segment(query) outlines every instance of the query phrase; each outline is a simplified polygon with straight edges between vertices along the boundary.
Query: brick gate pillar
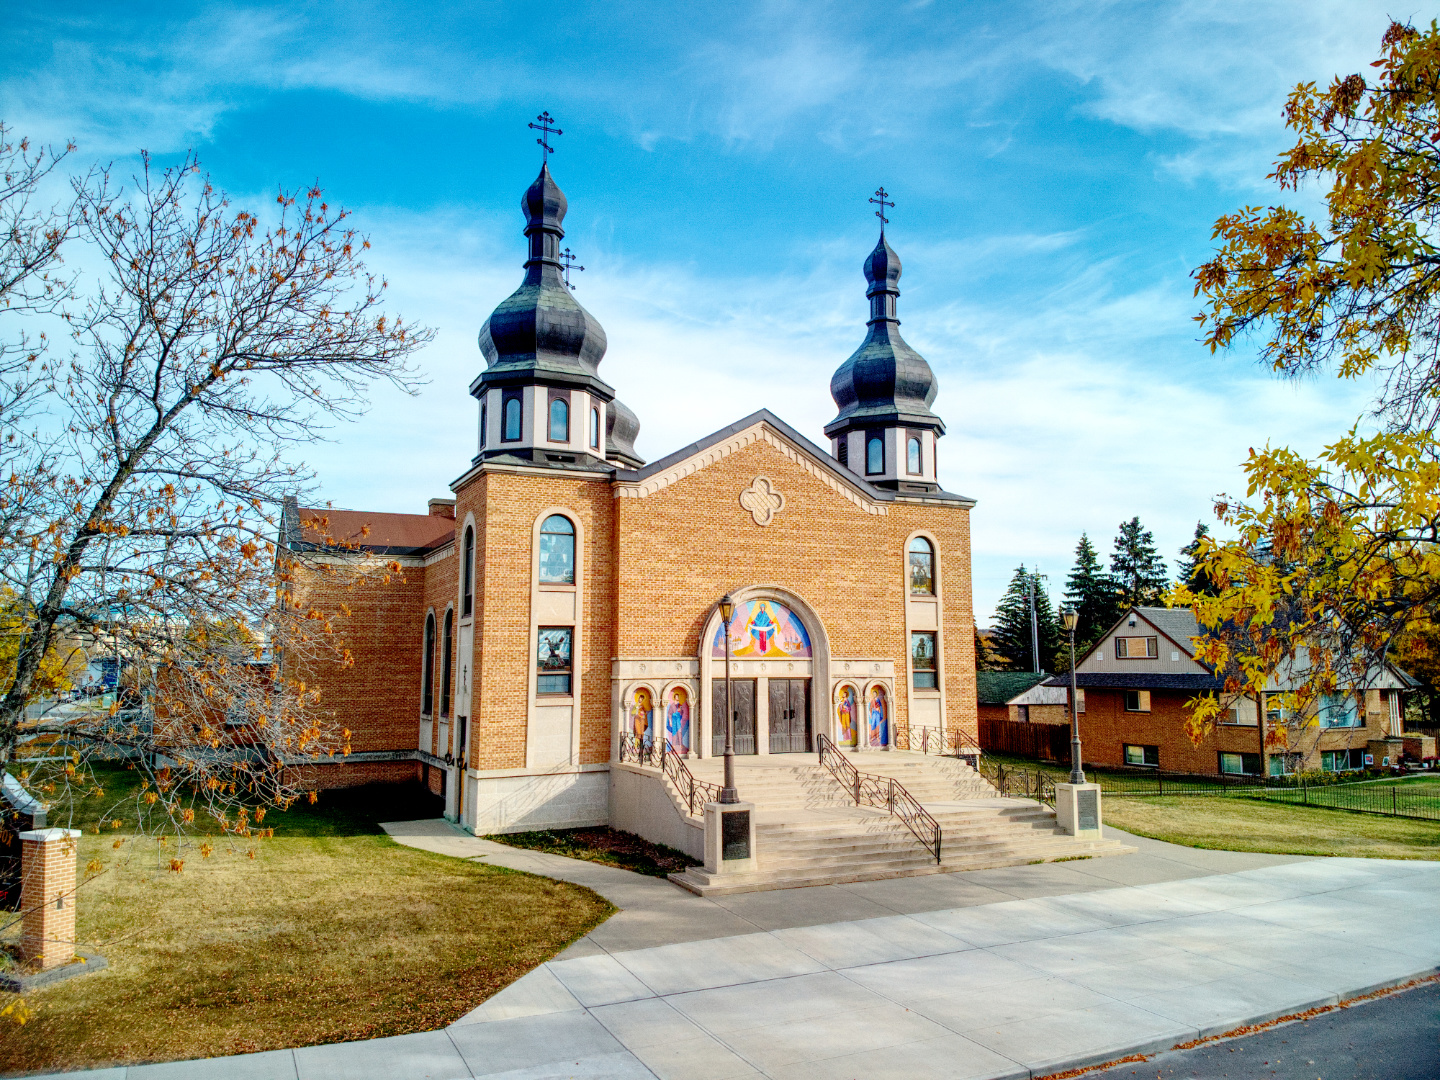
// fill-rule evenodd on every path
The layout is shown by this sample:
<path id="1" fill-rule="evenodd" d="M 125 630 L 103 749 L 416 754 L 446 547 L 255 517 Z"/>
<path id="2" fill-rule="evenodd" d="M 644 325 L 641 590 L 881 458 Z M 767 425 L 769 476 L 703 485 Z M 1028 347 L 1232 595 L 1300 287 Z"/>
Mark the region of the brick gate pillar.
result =
<path id="1" fill-rule="evenodd" d="M 21 948 L 24 959 L 41 971 L 69 964 L 74 959 L 75 923 L 75 894 L 79 830 L 49 828 L 18 833 L 22 845 L 22 879 L 21 906 L 23 913 Z"/>

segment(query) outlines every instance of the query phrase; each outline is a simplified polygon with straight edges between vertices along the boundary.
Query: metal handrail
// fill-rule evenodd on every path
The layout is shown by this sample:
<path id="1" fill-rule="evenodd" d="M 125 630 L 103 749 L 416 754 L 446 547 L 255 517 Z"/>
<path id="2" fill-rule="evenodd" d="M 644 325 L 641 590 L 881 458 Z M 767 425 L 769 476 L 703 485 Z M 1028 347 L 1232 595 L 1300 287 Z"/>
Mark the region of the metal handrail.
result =
<path id="1" fill-rule="evenodd" d="M 952 756 L 959 758 L 973 758 L 976 768 L 981 760 L 982 748 L 965 730 L 957 728 L 945 729 L 931 725 L 914 725 L 898 720 L 894 728 L 893 745 L 895 749 L 921 753 Z"/>
<path id="2" fill-rule="evenodd" d="M 1040 803 L 1053 806 L 1055 802 L 1055 776 L 1041 770 L 1029 770 L 1006 765 L 992 760 L 985 762 L 980 771 L 982 776 L 994 786 L 999 794 L 1006 797 L 1030 798 Z"/>
<path id="3" fill-rule="evenodd" d="M 706 803 L 719 801 L 721 789 L 720 785 L 697 779 L 685 763 L 684 758 L 668 747 L 668 740 L 651 738 L 642 740 L 634 734 L 621 732 L 620 736 L 618 760 L 660 769 L 692 816 L 698 816 Z"/>
<path id="4" fill-rule="evenodd" d="M 860 772 L 824 733 L 817 735 L 820 763 L 854 800 L 856 805 L 867 805 L 885 809 L 902 821 L 923 845 L 933 853 L 937 864 L 941 862 L 942 832 L 938 821 L 894 778 Z"/>

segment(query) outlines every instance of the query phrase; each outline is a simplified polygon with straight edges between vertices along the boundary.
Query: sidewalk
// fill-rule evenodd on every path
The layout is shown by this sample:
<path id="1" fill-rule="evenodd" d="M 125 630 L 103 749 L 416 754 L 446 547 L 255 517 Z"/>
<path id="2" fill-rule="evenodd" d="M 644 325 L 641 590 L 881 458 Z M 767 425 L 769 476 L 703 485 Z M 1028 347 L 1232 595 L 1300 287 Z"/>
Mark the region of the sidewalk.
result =
<path id="1" fill-rule="evenodd" d="M 1197 851 L 1136 839 L 1139 855 L 706 900 L 627 872 L 492 844 L 428 821 L 386 827 L 403 843 L 579 881 L 626 908 L 550 964 L 544 964 L 444 1030 L 380 1040 L 74 1075 L 121 1080 L 192 1077 L 208 1080 L 457 1080 L 462 1077 L 723 1080 L 728 1077 L 955 1078 L 1029 1077 L 1175 1044 L 1404 981 L 1440 968 L 1440 935 L 1418 931 L 1396 939 L 1393 926 L 1426 927 L 1440 896 L 1440 863 L 1291 858 Z"/>

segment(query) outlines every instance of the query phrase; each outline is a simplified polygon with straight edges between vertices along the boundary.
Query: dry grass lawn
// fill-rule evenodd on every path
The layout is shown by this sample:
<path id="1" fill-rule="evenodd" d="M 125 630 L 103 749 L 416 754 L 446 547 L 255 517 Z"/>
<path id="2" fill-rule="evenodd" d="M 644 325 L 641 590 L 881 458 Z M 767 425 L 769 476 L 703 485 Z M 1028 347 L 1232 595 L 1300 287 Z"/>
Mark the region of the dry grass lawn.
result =
<path id="1" fill-rule="evenodd" d="M 439 1027 L 457 1018 L 600 923 L 615 910 L 603 898 L 583 887 L 398 846 L 373 825 L 394 804 L 373 788 L 366 797 L 375 806 L 338 806 L 279 816 L 277 837 L 256 845 L 254 860 L 247 845 L 203 859 L 190 848 L 180 874 L 156 867 L 155 844 L 116 862 L 112 836 L 84 836 L 79 862 L 101 857 L 110 868 L 83 889 L 78 904 L 79 938 L 107 956 L 111 969 L 26 995 L 35 1017 L 23 1027 L 0 1021 L 0 1058 L 4 1071 L 38 1071 L 191 1058 L 401 1034 Z"/>
<path id="2" fill-rule="evenodd" d="M 1232 798 L 1188 797 L 1117 797 L 1104 800 L 1104 822 L 1135 834 L 1198 848 L 1308 855 L 1411 859 L 1440 859 L 1440 823 Z"/>

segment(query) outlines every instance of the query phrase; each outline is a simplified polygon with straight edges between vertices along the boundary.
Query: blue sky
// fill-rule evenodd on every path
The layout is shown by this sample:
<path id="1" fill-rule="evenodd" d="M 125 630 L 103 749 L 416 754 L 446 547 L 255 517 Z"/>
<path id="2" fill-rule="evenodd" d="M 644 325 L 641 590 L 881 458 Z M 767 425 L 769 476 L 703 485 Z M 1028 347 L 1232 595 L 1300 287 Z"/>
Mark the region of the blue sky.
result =
<path id="1" fill-rule="evenodd" d="M 418 513 L 464 469 L 474 451 L 474 403 L 463 391 L 482 365 L 474 336 L 492 308 L 518 284 L 524 253 L 518 199 L 539 165 L 530 118 L 547 108 L 564 128 L 552 169 L 570 199 L 567 240 L 585 266 L 577 295 L 606 328 L 611 348 L 600 370 L 642 420 L 638 450 L 652 460 L 763 406 L 823 444 L 830 374 L 863 339 L 866 310 L 861 263 L 876 238 L 868 196 L 882 183 L 897 201 L 888 235 L 903 261 L 902 330 L 938 373 L 942 483 L 980 501 L 972 517 L 976 616 L 985 625 L 1016 564 L 1038 565 L 1058 595 L 1082 529 L 1107 553 L 1119 522 L 1138 513 L 1171 559 L 1220 491 L 1244 491 L 1238 466 L 1249 446 L 1283 442 L 1312 453 L 1362 414 L 1369 388 L 1328 381 L 1277 383 L 1243 350 L 1213 358 L 1196 341 L 1190 270 L 1207 256 L 1213 219 L 1243 204 L 1277 201 L 1264 176 L 1285 139 L 1280 110 L 1291 85 L 1367 69 L 1392 10 L 1373 2 L 718 3 L 208 4 L 10 4 L 0 77 L 0 117 L 33 139 L 78 141 L 81 155 L 129 173 L 141 148 L 168 162 L 190 148 L 241 205 L 316 178 L 372 238 L 371 266 L 389 277 L 395 309 L 439 331 L 419 361 L 429 384 L 414 398 L 382 389 L 369 416 L 310 449 L 321 496 L 340 506 Z"/>

